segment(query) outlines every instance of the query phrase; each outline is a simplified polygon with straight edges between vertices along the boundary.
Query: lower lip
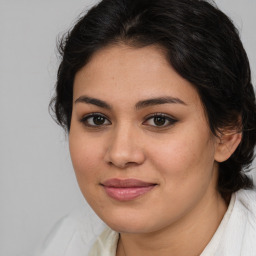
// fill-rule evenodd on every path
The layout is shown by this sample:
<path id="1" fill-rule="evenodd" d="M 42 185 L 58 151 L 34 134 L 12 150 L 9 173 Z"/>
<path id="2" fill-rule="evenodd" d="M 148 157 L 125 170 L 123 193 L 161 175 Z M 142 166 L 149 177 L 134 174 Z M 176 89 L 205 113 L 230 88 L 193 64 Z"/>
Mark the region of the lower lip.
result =
<path id="1" fill-rule="evenodd" d="M 150 185 L 152 186 L 140 187 L 133 187 L 123 188 L 109 187 L 103 186 L 108 196 L 116 200 L 121 201 L 127 201 L 135 199 L 145 194 L 151 190 L 156 186 L 154 185 Z"/>

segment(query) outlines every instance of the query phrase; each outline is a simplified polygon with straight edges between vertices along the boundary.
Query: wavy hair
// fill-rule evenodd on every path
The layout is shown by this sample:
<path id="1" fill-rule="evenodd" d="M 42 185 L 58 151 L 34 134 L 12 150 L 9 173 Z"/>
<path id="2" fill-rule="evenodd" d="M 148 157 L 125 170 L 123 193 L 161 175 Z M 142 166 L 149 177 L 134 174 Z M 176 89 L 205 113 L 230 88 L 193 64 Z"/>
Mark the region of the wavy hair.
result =
<path id="1" fill-rule="evenodd" d="M 76 73 L 89 62 L 94 53 L 108 45 L 124 43 L 134 47 L 142 47 L 152 45 L 158 45 L 163 49 L 170 64 L 181 76 L 193 84 L 201 99 L 208 119 L 209 127 L 214 135 L 226 128 L 242 131 L 242 141 L 236 150 L 228 160 L 219 164 L 218 190 L 225 199 L 234 192 L 242 188 L 252 188 L 252 182 L 244 172 L 249 169 L 254 157 L 254 149 L 256 141 L 256 112 L 255 95 L 251 80 L 251 73 L 247 55 L 240 40 L 238 32 L 230 19 L 212 3 L 202 0 L 103 0 L 88 11 L 62 39 L 58 46 L 61 57 L 61 61 L 58 71 L 56 87 L 56 94 L 50 104 L 54 112 L 57 122 L 69 132 L 72 112 L 73 83 Z"/>

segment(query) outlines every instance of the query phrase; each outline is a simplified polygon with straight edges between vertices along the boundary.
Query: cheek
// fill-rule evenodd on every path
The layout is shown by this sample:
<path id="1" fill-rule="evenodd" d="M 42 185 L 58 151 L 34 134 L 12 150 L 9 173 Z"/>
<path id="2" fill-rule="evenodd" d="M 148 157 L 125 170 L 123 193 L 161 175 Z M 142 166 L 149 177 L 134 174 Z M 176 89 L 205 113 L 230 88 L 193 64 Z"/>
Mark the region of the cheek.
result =
<path id="1" fill-rule="evenodd" d="M 179 216 L 180 212 L 184 212 L 191 208 L 206 192 L 212 182 L 214 158 L 214 151 L 212 143 L 209 141 L 207 136 L 199 140 L 183 135 L 185 136 L 174 138 L 164 143 L 155 144 L 156 148 L 151 147 L 151 163 L 158 172 L 162 181 L 161 192 L 166 197 L 162 197 L 159 207 L 162 212 L 166 212 L 167 215 Z M 170 207 L 168 211 L 165 208 L 171 201 L 175 208 Z"/>
<path id="2" fill-rule="evenodd" d="M 214 160 L 214 147 L 212 143 L 209 138 L 208 134 L 202 132 L 202 133 L 191 130 L 187 133 L 183 133 L 179 136 L 174 134 L 173 137 L 160 142 L 161 143 L 154 143 L 154 147 L 151 146 L 150 157 L 153 165 L 162 173 L 163 177 L 167 178 L 171 177 L 174 182 L 176 178 L 177 179 L 181 179 L 183 181 L 189 177 L 195 175 L 193 176 L 207 175 L 206 170 L 211 171 Z"/>
<path id="3" fill-rule="evenodd" d="M 90 138 L 85 138 L 81 136 L 73 136 L 71 133 L 69 139 L 69 143 L 70 153 L 75 173 L 80 187 L 83 189 L 87 188 L 87 184 L 94 184 L 98 181 L 94 178 L 97 177 L 98 170 L 100 169 L 99 163 L 100 147 L 97 143 L 91 143 Z"/>
<path id="4" fill-rule="evenodd" d="M 104 203 L 99 200 L 100 196 L 99 185 L 100 170 L 103 169 L 100 161 L 100 157 L 101 153 L 100 151 L 101 147 L 96 143 L 92 143 L 90 138 L 84 138 L 83 136 L 77 137 L 70 136 L 69 142 L 70 152 L 71 157 L 73 166 L 78 184 L 83 195 L 86 200 L 91 206 L 93 208 L 104 208 Z"/>

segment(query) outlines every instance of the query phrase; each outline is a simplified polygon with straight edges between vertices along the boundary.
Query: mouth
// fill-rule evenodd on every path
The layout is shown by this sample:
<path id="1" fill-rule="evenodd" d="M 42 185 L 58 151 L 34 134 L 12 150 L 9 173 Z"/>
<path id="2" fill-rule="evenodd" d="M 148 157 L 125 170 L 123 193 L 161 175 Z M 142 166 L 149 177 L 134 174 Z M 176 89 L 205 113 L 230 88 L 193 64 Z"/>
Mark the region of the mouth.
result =
<path id="1" fill-rule="evenodd" d="M 111 179 L 106 181 L 101 184 L 103 187 L 107 195 L 113 199 L 120 201 L 128 201 L 133 200 L 146 194 L 154 188 L 157 184 L 155 183 L 150 183 L 135 179 L 127 179 L 123 180 L 117 179 Z"/>

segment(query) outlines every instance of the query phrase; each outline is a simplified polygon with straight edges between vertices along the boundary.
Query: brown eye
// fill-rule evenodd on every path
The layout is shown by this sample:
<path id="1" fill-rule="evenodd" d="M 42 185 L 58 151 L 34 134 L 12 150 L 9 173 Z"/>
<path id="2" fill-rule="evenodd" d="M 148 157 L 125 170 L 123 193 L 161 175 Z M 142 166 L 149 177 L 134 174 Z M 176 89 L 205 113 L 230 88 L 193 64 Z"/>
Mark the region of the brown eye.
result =
<path id="1" fill-rule="evenodd" d="M 146 119 L 146 121 L 142 124 L 150 126 L 157 127 L 161 128 L 170 126 L 177 122 L 177 120 L 168 115 L 160 113 L 161 114 L 156 114 L 152 115 Z"/>
<path id="2" fill-rule="evenodd" d="M 81 119 L 81 121 L 84 125 L 92 127 L 97 127 L 101 126 L 110 125 L 111 123 L 106 117 L 100 114 L 90 114 L 86 116 Z"/>
<path id="3" fill-rule="evenodd" d="M 93 123 L 96 125 L 103 125 L 105 121 L 105 118 L 101 116 L 97 116 L 93 117 Z"/>
<path id="4" fill-rule="evenodd" d="M 158 117 L 154 117 L 154 124 L 157 126 L 161 126 L 165 125 L 166 121 L 166 118 L 161 116 L 156 116 Z"/>

